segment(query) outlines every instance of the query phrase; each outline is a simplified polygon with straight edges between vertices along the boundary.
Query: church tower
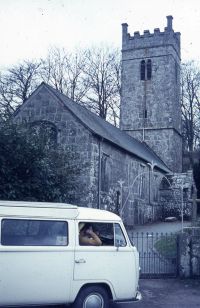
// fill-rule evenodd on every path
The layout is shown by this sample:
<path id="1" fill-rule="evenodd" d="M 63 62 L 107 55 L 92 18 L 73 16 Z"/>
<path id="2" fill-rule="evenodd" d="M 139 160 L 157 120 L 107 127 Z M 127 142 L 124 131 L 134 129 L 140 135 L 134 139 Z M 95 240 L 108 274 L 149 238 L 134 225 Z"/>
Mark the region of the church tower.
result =
<path id="1" fill-rule="evenodd" d="M 158 28 L 154 29 L 154 33 L 151 33 L 146 29 L 142 35 L 136 31 L 132 37 L 128 32 L 128 24 L 122 24 L 122 88 L 120 118 L 120 128 L 133 137 L 138 139 L 142 142 L 145 142 L 165 163 L 173 172 L 182 172 L 182 147 L 181 124 L 180 82 L 180 33 L 173 30 L 172 24 L 173 16 L 167 16 L 167 26 L 162 33 Z"/>

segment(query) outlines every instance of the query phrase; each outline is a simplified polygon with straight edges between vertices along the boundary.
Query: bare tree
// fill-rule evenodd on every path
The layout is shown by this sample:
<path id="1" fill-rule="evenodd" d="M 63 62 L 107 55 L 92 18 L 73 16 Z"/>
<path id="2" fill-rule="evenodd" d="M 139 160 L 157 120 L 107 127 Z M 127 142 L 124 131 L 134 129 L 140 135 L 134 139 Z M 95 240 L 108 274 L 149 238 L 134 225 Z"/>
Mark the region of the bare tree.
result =
<path id="1" fill-rule="evenodd" d="M 46 83 L 50 84 L 62 93 L 66 94 L 68 97 L 77 102 L 80 102 L 88 91 L 88 87 L 89 85 L 85 76 L 84 70 L 85 64 L 85 56 L 84 51 L 77 50 L 73 53 L 67 53 L 64 49 L 60 49 L 55 47 L 50 49 L 50 50 L 46 60 L 45 58 L 42 62 L 41 77 Z"/>
<path id="2" fill-rule="evenodd" d="M 66 56 L 63 52 L 63 50 L 61 50 L 55 47 L 50 49 L 47 58 L 42 60 L 42 64 L 40 72 L 41 77 L 43 81 L 51 85 L 61 92 L 63 93 L 66 86 L 65 73 L 65 60 Z"/>
<path id="3" fill-rule="evenodd" d="M 67 73 L 68 85 L 68 92 L 73 100 L 77 102 L 81 102 L 83 100 L 87 93 L 89 89 L 90 84 L 86 74 L 85 75 L 86 59 L 85 51 L 80 52 L 80 49 L 79 51 L 69 55 L 66 60 Z"/>
<path id="4" fill-rule="evenodd" d="M 116 93 L 115 98 L 113 95 L 113 101 L 111 105 L 110 106 L 111 111 L 110 114 L 111 121 L 115 126 L 119 126 L 120 108 L 121 87 L 121 62 L 120 55 L 119 51 L 116 51 L 116 58 L 114 66 L 114 69 L 116 81 Z"/>
<path id="5" fill-rule="evenodd" d="M 185 150 L 189 151 L 190 155 L 190 161 L 191 167 L 193 164 L 193 159 L 191 155 L 195 148 L 199 145 L 200 139 L 200 107 L 199 101 L 200 95 L 200 69 L 197 64 L 193 61 L 186 63 L 182 65 L 182 73 L 181 77 L 182 85 L 182 96 L 181 94 L 182 102 L 183 129 L 184 146 Z"/>
<path id="6" fill-rule="evenodd" d="M 113 49 L 103 47 L 105 48 L 95 48 L 84 50 L 77 50 L 72 53 L 67 53 L 64 49 L 52 48 L 50 50 L 47 58 L 42 61 L 41 77 L 45 82 L 50 84 L 73 100 L 84 105 L 91 110 L 97 113 L 101 117 L 108 120 L 117 125 L 119 120 L 120 82 L 120 67 L 119 52 Z"/>
<path id="7" fill-rule="evenodd" d="M 13 113 L 17 106 L 23 103 L 42 80 L 54 87 L 59 91 L 78 103 L 82 104 L 99 115 L 101 117 L 111 122 L 117 126 L 119 121 L 120 83 L 120 74 L 121 70 L 120 63 L 120 58 L 118 50 L 106 47 L 88 49 L 86 50 L 76 50 L 72 53 L 67 52 L 63 49 L 55 48 L 50 49 L 49 53 L 46 59 L 42 59 L 38 62 L 25 61 L 9 69 L 0 75 L 0 110 L 3 115 L 8 117 Z"/>
<path id="8" fill-rule="evenodd" d="M 11 115 L 14 111 L 16 107 L 16 103 L 14 101 L 14 95 L 12 89 L 12 87 L 8 79 L 9 78 L 7 78 L 1 74 L 0 77 L 0 113 L 2 118 L 7 118 L 11 116 Z"/>
<path id="9" fill-rule="evenodd" d="M 13 113 L 17 106 L 21 104 L 26 101 L 30 94 L 33 92 L 40 82 L 38 73 L 40 66 L 40 62 L 25 61 L 21 63 L 10 68 L 5 72 L 0 74 L 0 108 L 1 114 L 5 117 L 9 117 Z"/>
<path id="10" fill-rule="evenodd" d="M 85 101 L 90 109 L 92 110 L 104 119 L 111 121 L 117 126 L 117 120 L 119 117 L 120 86 L 120 65 L 119 54 L 118 50 L 111 48 L 101 47 L 103 48 L 94 48 L 87 51 L 87 64 L 85 72 L 86 76 L 87 75 L 90 86 L 90 89 L 87 93 Z"/>

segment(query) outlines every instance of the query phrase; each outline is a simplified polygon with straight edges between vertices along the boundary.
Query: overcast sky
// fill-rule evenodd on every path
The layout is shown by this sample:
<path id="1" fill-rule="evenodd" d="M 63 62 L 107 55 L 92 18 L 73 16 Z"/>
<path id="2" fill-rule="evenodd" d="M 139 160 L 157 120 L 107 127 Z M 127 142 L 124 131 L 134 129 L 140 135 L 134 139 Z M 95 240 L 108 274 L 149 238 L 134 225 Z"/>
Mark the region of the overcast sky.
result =
<path id="1" fill-rule="evenodd" d="M 152 33 L 154 28 L 159 28 L 162 32 L 166 24 L 166 15 L 173 15 L 173 27 L 175 31 L 181 32 L 182 52 L 182 60 L 194 59 L 199 60 L 200 44 L 200 0 L 169 0 L 165 1 L 161 0 L 0 0 L 0 36 L 1 40 L 0 51 L 0 68 L 14 64 L 23 59 L 32 59 L 45 57 L 50 46 L 63 47 L 70 50 L 76 47 L 88 47 L 92 45 L 108 44 L 121 48 L 121 23 L 125 22 L 129 24 L 129 33 L 133 34 L 134 31 L 142 31 L 149 29 Z"/>

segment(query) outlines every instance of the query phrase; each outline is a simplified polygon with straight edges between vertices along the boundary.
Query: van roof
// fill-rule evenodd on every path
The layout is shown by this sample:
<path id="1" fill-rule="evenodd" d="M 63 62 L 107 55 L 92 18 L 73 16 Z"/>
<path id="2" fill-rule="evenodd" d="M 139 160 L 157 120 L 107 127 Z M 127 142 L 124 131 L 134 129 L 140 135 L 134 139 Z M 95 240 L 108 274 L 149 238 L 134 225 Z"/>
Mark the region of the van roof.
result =
<path id="1" fill-rule="evenodd" d="M 78 206 L 65 203 L 38 202 L 14 201 L 0 201 L 0 216 L 7 217 L 32 217 L 37 218 L 41 217 L 46 218 L 70 219 L 87 220 L 87 221 L 94 220 L 100 221 L 105 220 L 109 221 L 110 220 L 119 221 L 120 217 L 115 214 L 108 211 L 91 208 L 79 207 Z"/>
<path id="2" fill-rule="evenodd" d="M 0 200 L 0 206 L 4 206 L 21 207 L 28 207 L 45 208 L 67 208 L 65 209 L 74 208 L 72 209 L 78 208 L 76 207 L 78 206 L 65 203 L 61 203 L 45 202 L 39 202 L 21 201 L 8 201 Z"/>
<path id="3" fill-rule="evenodd" d="M 88 208 L 80 207 L 78 209 L 79 213 L 77 217 L 77 219 L 82 220 L 113 220 L 118 221 L 122 219 L 117 215 L 111 212 L 104 210 L 96 209 L 92 208 Z"/>

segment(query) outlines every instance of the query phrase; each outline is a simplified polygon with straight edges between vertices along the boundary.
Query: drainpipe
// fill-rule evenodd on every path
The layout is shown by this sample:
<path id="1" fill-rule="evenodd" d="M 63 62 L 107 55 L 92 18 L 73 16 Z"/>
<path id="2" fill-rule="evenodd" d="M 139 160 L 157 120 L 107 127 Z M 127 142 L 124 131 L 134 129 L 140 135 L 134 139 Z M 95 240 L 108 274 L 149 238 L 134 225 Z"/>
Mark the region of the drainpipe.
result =
<path id="1" fill-rule="evenodd" d="M 101 195 L 101 154 L 102 150 L 101 147 L 102 147 L 101 145 L 102 139 L 99 139 L 99 149 L 98 164 L 98 209 L 102 208 L 101 207 L 101 197 L 100 199 Z"/>
<path id="2" fill-rule="evenodd" d="M 151 190 L 152 186 L 151 179 L 151 171 L 149 167 L 149 205 L 151 205 Z"/>

